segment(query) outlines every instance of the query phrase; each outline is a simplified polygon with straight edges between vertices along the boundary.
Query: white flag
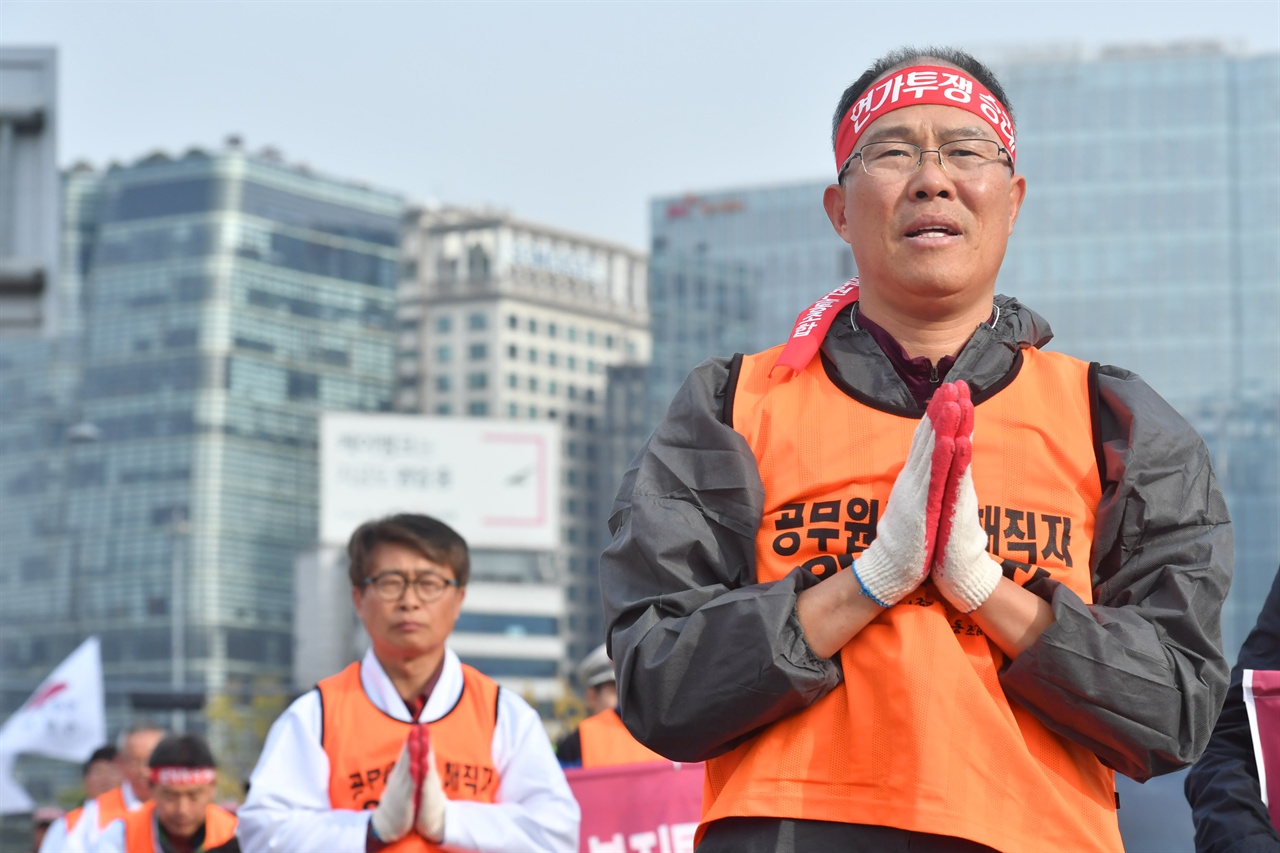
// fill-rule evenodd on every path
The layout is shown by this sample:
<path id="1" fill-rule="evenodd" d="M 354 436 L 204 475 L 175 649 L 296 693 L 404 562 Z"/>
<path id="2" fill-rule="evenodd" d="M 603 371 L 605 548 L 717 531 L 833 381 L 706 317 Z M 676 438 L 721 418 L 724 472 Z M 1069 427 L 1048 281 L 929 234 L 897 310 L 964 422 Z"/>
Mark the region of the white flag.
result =
<path id="1" fill-rule="evenodd" d="M 82 762 L 106 742 L 105 706 L 99 638 L 91 637 L 83 643 L 42 682 L 32 695 L 0 728 L 0 790 L 4 795 L 0 803 L 0 814 L 30 811 L 30 799 L 15 795 L 21 789 L 11 777 L 12 760 L 17 754 L 32 753 L 64 760 Z"/>
<path id="2" fill-rule="evenodd" d="M 33 812 L 35 804 L 27 793 L 14 779 L 12 775 L 12 765 L 15 756 L 0 754 L 0 815 Z"/>

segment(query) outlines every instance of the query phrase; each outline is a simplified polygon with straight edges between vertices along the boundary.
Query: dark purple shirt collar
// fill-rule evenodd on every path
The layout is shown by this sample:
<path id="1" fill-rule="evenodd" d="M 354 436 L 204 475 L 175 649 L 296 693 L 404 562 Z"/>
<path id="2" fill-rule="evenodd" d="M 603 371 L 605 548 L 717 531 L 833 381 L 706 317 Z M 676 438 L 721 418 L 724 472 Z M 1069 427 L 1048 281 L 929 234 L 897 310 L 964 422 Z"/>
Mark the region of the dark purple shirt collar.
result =
<path id="1" fill-rule="evenodd" d="M 858 312 L 856 302 L 851 310 L 856 327 L 868 331 L 889 360 L 920 409 L 925 408 L 934 391 L 942 384 L 956 360 L 956 356 L 943 356 L 935 366 L 925 357 L 911 358 L 891 334 Z M 995 315 L 993 311 L 987 322 L 993 322 Z"/>

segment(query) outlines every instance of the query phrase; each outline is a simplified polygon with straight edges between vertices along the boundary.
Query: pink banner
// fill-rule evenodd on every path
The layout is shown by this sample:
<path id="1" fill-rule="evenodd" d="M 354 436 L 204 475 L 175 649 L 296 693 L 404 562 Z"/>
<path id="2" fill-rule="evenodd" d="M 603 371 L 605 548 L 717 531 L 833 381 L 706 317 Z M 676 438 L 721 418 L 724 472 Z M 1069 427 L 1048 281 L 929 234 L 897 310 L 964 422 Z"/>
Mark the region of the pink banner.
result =
<path id="1" fill-rule="evenodd" d="M 1267 805 L 1272 824 L 1280 829 L 1280 671 L 1245 669 L 1243 678 L 1244 698 L 1249 718 L 1263 802 Z"/>
<path id="2" fill-rule="evenodd" d="M 582 811 L 579 851 L 583 853 L 693 853 L 696 828 L 700 819 L 703 783 L 703 764 L 652 762 L 599 768 L 566 770 L 566 776 Z"/>

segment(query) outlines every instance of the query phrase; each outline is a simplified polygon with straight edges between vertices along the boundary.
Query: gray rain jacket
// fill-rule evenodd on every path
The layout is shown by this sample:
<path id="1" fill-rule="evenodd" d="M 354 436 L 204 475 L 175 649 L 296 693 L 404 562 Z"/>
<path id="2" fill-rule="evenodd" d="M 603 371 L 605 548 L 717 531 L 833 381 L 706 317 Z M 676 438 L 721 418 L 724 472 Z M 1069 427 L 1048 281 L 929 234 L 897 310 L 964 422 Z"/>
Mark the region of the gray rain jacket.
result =
<path id="1" fill-rule="evenodd" d="M 753 454 L 742 436 L 726 425 L 725 404 L 730 360 L 713 358 L 696 367 L 626 474 L 609 522 L 615 537 L 600 561 L 600 579 L 624 722 L 639 741 L 672 760 L 699 761 L 722 754 L 767 725 L 819 699 L 842 680 L 839 663 L 814 655 L 797 618 L 797 595 L 820 580 L 799 568 L 775 583 L 756 583 L 755 536 L 762 519 L 764 491 Z M 1095 441 L 1100 441 L 1104 483 L 1091 557 L 1094 605 L 1049 578 L 1034 579 L 1026 587 L 1052 604 L 1055 621 L 1033 646 L 1001 669 L 1002 688 L 1057 733 L 1093 751 L 1106 765 L 1139 781 L 1178 769 L 1196 759 L 1206 745 L 1227 689 L 1228 671 L 1221 649 L 1220 611 L 1230 583 L 1233 553 L 1230 520 L 1203 441 L 1138 375 L 1105 365 L 1099 369 Z M 1012 298 L 999 296 L 996 326 L 981 324 L 946 377 L 966 380 L 976 389 L 990 387 L 1017 366 L 1019 348 L 1044 346 L 1053 335 L 1044 319 Z M 855 329 L 843 312 L 826 336 L 822 350 L 852 388 L 886 404 L 917 410 L 910 393 L 869 333 Z"/>

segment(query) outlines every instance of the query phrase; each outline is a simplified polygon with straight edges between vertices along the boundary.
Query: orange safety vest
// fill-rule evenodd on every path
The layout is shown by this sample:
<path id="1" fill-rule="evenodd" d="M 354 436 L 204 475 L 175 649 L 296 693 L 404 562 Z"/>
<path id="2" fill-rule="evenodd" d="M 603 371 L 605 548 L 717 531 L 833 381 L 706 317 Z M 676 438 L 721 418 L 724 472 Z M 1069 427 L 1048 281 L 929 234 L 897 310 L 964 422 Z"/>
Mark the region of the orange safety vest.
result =
<path id="1" fill-rule="evenodd" d="M 79 820 L 83 813 L 83 806 L 70 810 L 64 817 L 64 821 L 68 832 L 72 831 Z"/>
<path id="2" fill-rule="evenodd" d="M 155 804 L 154 800 L 146 802 L 140 810 L 129 813 L 123 818 L 125 831 L 124 853 L 161 853 L 160 847 L 155 842 L 153 827 L 153 819 Z M 213 803 L 206 806 L 205 837 L 201 849 L 212 850 L 226 844 L 235 836 L 238 821 L 235 815 Z"/>
<path id="3" fill-rule="evenodd" d="M 98 814 L 98 830 L 100 831 L 110 824 L 114 820 L 126 817 L 130 813 L 125 800 L 122 786 L 117 786 L 96 798 Z M 69 821 L 68 828 L 72 826 Z"/>
<path id="4" fill-rule="evenodd" d="M 972 840 L 1005 851 L 1122 851 L 1115 809 L 1113 773 L 1088 749 L 1051 731 L 1027 709 L 1007 698 L 997 678 L 1006 658 L 971 619 L 950 607 L 931 582 L 879 615 L 839 651 L 844 682 L 808 707 L 777 722 L 728 753 L 707 761 L 701 836 L 708 822 L 731 816 L 765 816 L 881 825 Z M 838 570 L 837 556 L 865 551 L 907 454 L 919 416 L 878 404 L 852 389 L 822 357 L 788 380 L 767 378 L 778 349 L 743 358 L 732 402 L 733 425 L 753 449 L 765 490 L 765 505 L 756 545 L 758 583 L 778 580 L 800 565 L 822 578 Z M 1092 603 L 1090 560 L 1101 482 L 1092 426 L 1093 368 L 1063 355 L 1024 349 L 1008 381 L 976 395 L 973 476 L 991 554 L 1026 565 L 1013 574 L 1023 584 L 1042 571 Z"/>
<path id="5" fill-rule="evenodd" d="M 330 763 L 329 797 L 333 809 L 375 809 L 386 779 L 402 751 L 412 725 L 389 716 L 374 705 L 365 694 L 360 677 L 360 663 L 353 663 L 336 675 L 318 682 L 322 706 L 322 744 Z M 463 663 L 463 691 L 457 703 L 443 718 L 428 724 L 443 789 L 449 799 L 493 803 L 500 779 L 490 749 L 496 727 L 499 686 L 491 679 Z M 385 848 L 396 853 L 432 851 L 441 849 L 413 833 Z"/>
<path id="6" fill-rule="evenodd" d="M 627 729 L 615 709 L 607 709 L 583 720 L 579 727 L 582 762 L 583 768 L 600 767 L 637 763 L 668 761 L 663 757 L 650 750 L 635 739 Z"/>

